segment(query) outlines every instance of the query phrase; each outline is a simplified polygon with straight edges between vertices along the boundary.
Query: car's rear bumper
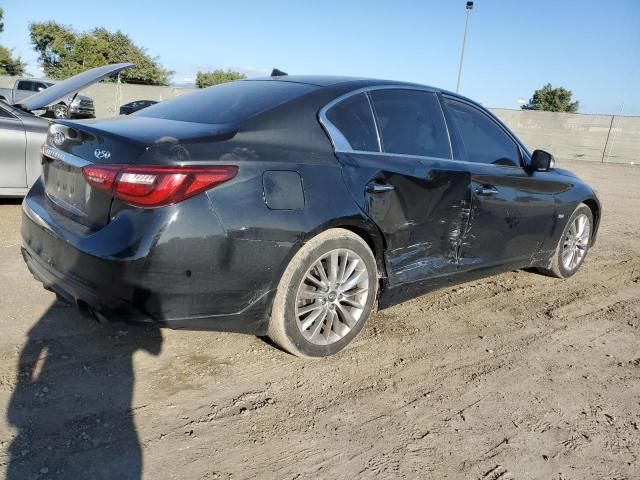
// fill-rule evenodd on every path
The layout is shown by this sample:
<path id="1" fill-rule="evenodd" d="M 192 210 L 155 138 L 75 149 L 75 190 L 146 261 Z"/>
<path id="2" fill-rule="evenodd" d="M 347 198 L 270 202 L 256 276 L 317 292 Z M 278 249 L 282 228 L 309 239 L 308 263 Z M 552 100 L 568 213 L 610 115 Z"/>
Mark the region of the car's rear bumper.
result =
<path id="1" fill-rule="evenodd" d="M 23 242 L 22 254 L 30 271 L 44 286 L 72 303 L 105 319 L 138 322 L 151 322 L 163 327 L 228 331 L 261 335 L 265 333 L 274 288 L 269 287 L 259 290 L 239 289 L 234 284 L 237 278 L 227 278 L 228 273 L 215 274 L 219 239 L 214 235 L 209 239 L 210 255 L 202 244 L 194 244 L 193 239 L 173 238 L 162 240 L 168 229 L 154 231 L 154 225 L 164 223 L 148 215 L 126 230 L 114 222 L 97 233 L 81 236 L 60 227 L 66 220 L 44 205 L 47 201 L 36 186 L 23 202 L 22 232 Z M 155 243 L 145 247 L 147 236 L 153 238 Z M 123 246 L 116 245 L 122 240 Z"/>
<path id="2" fill-rule="evenodd" d="M 22 256 L 29 270 L 36 280 L 40 281 L 44 288 L 55 293 L 72 305 L 102 321 L 122 321 L 132 323 L 143 323 L 178 329 L 208 330 L 247 333 L 257 335 L 266 335 L 266 323 L 264 319 L 264 311 L 269 305 L 271 292 L 267 292 L 244 310 L 240 312 L 229 314 L 217 314 L 158 320 L 137 306 L 121 298 L 105 296 L 91 287 L 44 264 L 40 258 L 27 248 L 22 247 Z"/>

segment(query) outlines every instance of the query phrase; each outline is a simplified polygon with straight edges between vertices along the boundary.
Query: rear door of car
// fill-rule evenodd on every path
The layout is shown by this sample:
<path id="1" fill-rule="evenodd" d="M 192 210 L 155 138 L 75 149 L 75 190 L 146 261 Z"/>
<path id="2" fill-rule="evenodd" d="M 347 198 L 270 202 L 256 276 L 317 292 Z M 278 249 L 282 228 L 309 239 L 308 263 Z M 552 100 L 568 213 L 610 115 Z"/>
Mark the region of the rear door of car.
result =
<path id="1" fill-rule="evenodd" d="M 25 154 L 26 150 L 26 133 L 23 123 L 14 115 L 0 105 L 0 188 L 23 188 L 27 187 L 26 180 Z"/>
<path id="2" fill-rule="evenodd" d="M 469 175 L 463 163 L 452 161 L 451 147 L 442 111 L 436 94 L 431 91 L 398 87 L 368 89 L 334 101 L 321 112 L 321 119 L 334 143 L 336 154 L 342 165 L 344 179 L 357 203 L 376 224 L 383 234 L 386 242 L 385 259 L 389 283 L 393 285 L 417 281 L 456 271 L 460 238 L 468 220 L 470 196 L 469 187 Z"/>
<path id="3" fill-rule="evenodd" d="M 526 167 L 524 150 L 512 136 L 508 130 L 489 114 L 470 102 L 454 97 L 445 96 L 443 103 L 453 141 L 462 159 L 467 163 L 471 176 L 472 201 L 470 222 L 464 236 L 460 252 L 460 271 L 505 264 L 525 266 L 539 249 L 552 227 L 555 213 L 554 194 L 557 186 L 545 180 L 543 172 L 530 172 Z"/>

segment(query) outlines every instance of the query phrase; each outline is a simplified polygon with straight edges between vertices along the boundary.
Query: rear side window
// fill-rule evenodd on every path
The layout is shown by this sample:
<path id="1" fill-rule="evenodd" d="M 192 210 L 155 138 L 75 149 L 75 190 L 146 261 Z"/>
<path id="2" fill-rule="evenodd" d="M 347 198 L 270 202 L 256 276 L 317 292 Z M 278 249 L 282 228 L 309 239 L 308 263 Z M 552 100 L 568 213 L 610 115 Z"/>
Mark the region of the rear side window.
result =
<path id="1" fill-rule="evenodd" d="M 326 116 L 327 120 L 336 128 L 353 150 L 377 152 L 379 151 L 374 119 L 368 99 L 364 93 L 360 93 L 349 97 L 333 106 L 327 111 Z M 340 146 L 337 141 L 336 132 L 330 132 L 336 146 Z"/>
<path id="2" fill-rule="evenodd" d="M 519 148 L 503 129 L 498 126 L 492 119 L 477 109 L 464 103 L 452 100 L 447 100 L 447 104 L 459 133 L 470 162 L 509 166 L 521 166 Z"/>
<path id="3" fill-rule="evenodd" d="M 390 153 L 447 158 L 451 158 L 451 153 L 449 139 L 441 108 L 438 100 L 434 93 L 405 89 L 383 89 L 371 91 L 370 93 L 379 127 L 384 151 Z"/>
<path id="4" fill-rule="evenodd" d="M 146 108 L 133 115 L 190 122 L 217 124 L 222 123 L 236 123 L 314 90 L 316 86 L 305 84 L 282 81 L 236 81 L 218 85 L 171 99 Z"/>

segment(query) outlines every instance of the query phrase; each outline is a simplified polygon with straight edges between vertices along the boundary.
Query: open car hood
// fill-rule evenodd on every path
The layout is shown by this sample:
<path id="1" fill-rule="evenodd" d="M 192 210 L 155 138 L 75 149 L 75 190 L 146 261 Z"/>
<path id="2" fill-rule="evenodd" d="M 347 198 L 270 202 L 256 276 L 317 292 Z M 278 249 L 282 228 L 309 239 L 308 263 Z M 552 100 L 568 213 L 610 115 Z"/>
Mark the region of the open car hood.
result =
<path id="1" fill-rule="evenodd" d="M 117 64 L 105 65 L 81 73 L 45 89 L 20 101 L 16 106 L 26 111 L 31 111 L 44 109 L 64 98 L 97 82 L 104 78 L 134 66 L 132 63 L 121 63 Z"/>

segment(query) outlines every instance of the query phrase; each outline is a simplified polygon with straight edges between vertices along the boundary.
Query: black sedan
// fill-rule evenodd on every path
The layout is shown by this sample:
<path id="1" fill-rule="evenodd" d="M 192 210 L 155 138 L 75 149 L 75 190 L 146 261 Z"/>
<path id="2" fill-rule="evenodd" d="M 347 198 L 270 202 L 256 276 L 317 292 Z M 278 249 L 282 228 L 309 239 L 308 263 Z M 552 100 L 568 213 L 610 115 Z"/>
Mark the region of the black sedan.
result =
<path id="1" fill-rule="evenodd" d="M 62 120 L 51 126 L 43 151 L 43 173 L 23 202 L 23 256 L 33 275 L 49 289 L 98 318 L 150 322 L 158 325 L 266 334 L 288 351 L 301 356 L 325 356 L 339 351 L 353 340 L 376 307 L 384 308 L 435 289 L 513 269 L 533 267 L 563 279 L 577 272 L 594 241 L 601 216 L 600 202 L 592 189 L 572 173 L 555 167 L 552 155 L 541 150 L 531 153 L 496 117 L 473 101 L 440 89 L 398 82 L 351 78 L 282 76 L 229 83 L 194 92 L 147 108 L 128 117 L 79 123 Z"/>
<path id="2" fill-rule="evenodd" d="M 152 100 L 139 100 L 130 102 L 121 106 L 119 110 L 119 115 L 128 115 L 148 107 L 156 104 L 159 102 Z"/>

